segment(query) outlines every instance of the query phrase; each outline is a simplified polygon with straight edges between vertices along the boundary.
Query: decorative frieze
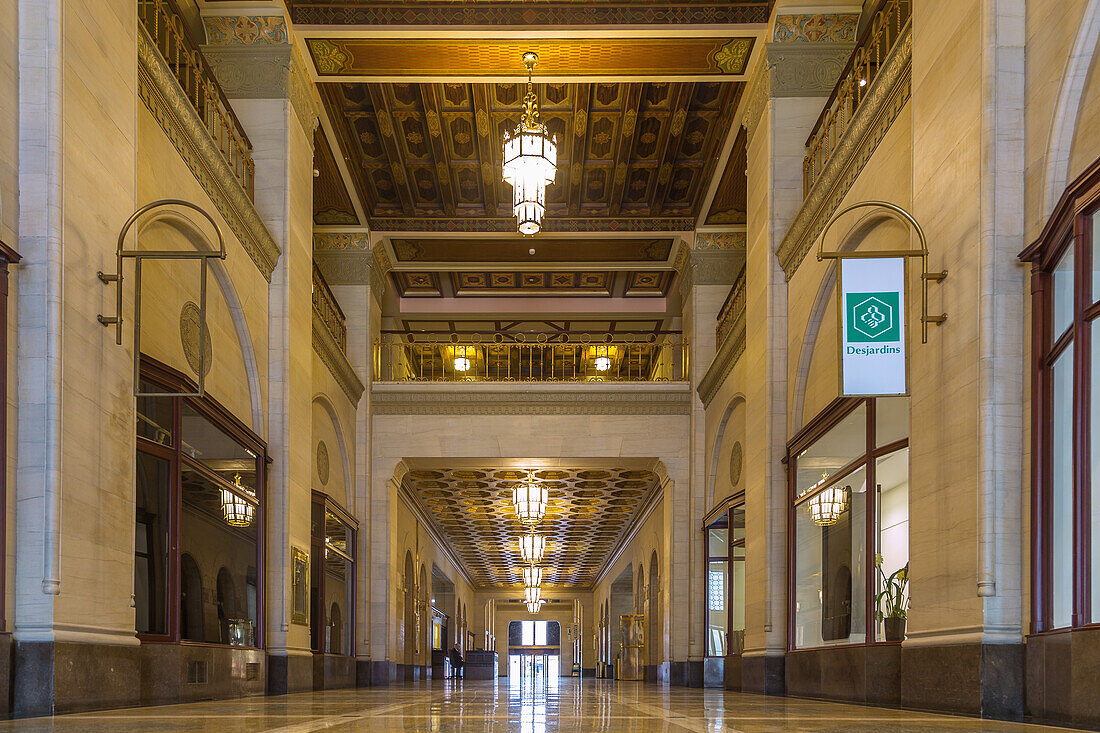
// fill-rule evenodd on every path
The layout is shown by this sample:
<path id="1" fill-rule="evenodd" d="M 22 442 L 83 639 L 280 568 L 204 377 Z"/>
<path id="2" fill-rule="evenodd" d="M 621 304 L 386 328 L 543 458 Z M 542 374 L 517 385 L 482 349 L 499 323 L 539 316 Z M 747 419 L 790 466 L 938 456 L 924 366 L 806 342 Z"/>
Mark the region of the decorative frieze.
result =
<path id="1" fill-rule="evenodd" d="M 697 392 L 704 406 L 708 407 L 724 382 L 745 351 L 746 335 L 746 322 L 743 311 L 741 317 L 735 320 L 729 336 L 721 343 L 713 360 L 698 385 Z"/>
<path id="2" fill-rule="evenodd" d="M 766 62 L 770 77 L 770 98 L 805 97 L 829 97 L 854 48 L 854 43 L 822 43 L 766 43 Z"/>
<path id="3" fill-rule="evenodd" d="M 370 251 L 370 233 L 322 232 L 315 232 L 313 236 L 313 248 L 315 252 L 320 251 Z"/>
<path id="4" fill-rule="evenodd" d="M 376 415 L 479 415 L 502 414 L 528 415 L 532 414 L 575 415 L 691 415 L 692 397 L 689 387 L 670 389 L 670 385 L 659 385 L 661 389 L 602 389 L 595 385 L 590 390 L 554 386 L 553 390 L 524 390 L 511 383 L 507 391 L 491 391 L 464 389 L 460 383 L 443 390 L 432 390 L 414 387 L 396 390 L 373 386 L 370 397 L 372 413 Z"/>
<path id="5" fill-rule="evenodd" d="M 772 40 L 776 42 L 791 43 L 855 43 L 860 13 L 818 13 L 810 14 L 777 15 L 774 24 Z"/>
<path id="6" fill-rule="evenodd" d="M 248 16 L 203 16 L 203 22 L 207 44 L 222 45 L 287 44 L 290 40 L 285 17 L 280 14 L 276 15 Z"/>
<path id="7" fill-rule="evenodd" d="M 139 27 L 137 35 L 139 96 L 213 203 L 245 250 L 268 281 L 281 253 L 280 249 L 191 104 L 144 29 Z"/>
<path id="8" fill-rule="evenodd" d="M 352 405 L 357 405 L 364 391 L 364 387 L 340 346 L 319 314 L 314 310 L 312 320 L 312 341 L 314 350 L 328 369 L 330 373 L 350 400 Z"/>
<path id="9" fill-rule="evenodd" d="M 742 250 L 746 249 L 747 233 L 743 232 L 724 232 L 698 233 L 695 238 L 695 250 Z"/>

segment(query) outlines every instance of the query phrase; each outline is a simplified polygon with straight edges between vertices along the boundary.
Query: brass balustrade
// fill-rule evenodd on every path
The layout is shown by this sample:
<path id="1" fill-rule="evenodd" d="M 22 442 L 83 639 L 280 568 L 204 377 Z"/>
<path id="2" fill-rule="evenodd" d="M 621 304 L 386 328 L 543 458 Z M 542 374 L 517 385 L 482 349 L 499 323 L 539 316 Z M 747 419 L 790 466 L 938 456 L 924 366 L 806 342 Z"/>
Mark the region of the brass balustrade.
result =
<path id="1" fill-rule="evenodd" d="M 313 310 L 320 318 L 343 352 L 346 353 L 346 342 L 347 338 L 346 317 L 335 298 L 316 263 L 313 263 L 312 303 Z"/>
<path id="2" fill-rule="evenodd" d="M 615 334 L 513 334 L 487 333 L 444 336 L 409 334 L 385 334 L 375 345 L 374 372 L 379 382 L 651 382 L 684 381 L 688 372 L 688 344 L 681 334 L 626 336 Z"/>
<path id="3" fill-rule="evenodd" d="M 190 36 L 178 7 L 173 0 L 138 0 L 139 20 L 170 69 L 240 184 L 250 199 L 254 199 L 254 161 L 252 155 L 252 145 L 197 44 Z"/>
<path id="4" fill-rule="evenodd" d="M 806 143 L 808 151 L 804 160 L 804 195 L 808 194 L 848 128 L 859 106 L 868 93 L 882 64 L 900 37 L 903 29 L 908 25 L 911 14 L 911 0 L 885 0 L 875 13 L 856 45 Z"/>
<path id="5" fill-rule="evenodd" d="M 716 346 L 720 347 L 728 337 L 733 330 L 734 326 L 739 319 L 744 317 L 745 309 L 745 269 L 743 266 L 717 316 L 716 337 Z"/>

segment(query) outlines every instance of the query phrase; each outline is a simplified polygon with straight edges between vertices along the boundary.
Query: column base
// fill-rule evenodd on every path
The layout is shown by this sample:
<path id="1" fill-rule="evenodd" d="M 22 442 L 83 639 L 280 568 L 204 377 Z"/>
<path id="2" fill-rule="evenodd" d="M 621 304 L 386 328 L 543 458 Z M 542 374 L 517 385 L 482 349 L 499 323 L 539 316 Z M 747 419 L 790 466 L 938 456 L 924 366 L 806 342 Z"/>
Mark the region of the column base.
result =
<path id="1" fill-rule="evenodd" d="M 752 655 L 742 655 L 741 668 L 742 691 L 768 695 L 782 695 L 786 692 L 785 679 L 785 654 Z"/>
<path id="2" fill-rule="evenodd" d="M 309 691 L 314 689 L 314 660 L 312 654 L 308 655 L 269 654 L 268 659 L 268 670 L 267 691 L 268 695 L 279 695 L 297 692 Z"/>
<path id="3" fill-rule="evenodd" d="M 1018 719 L 1022 717 L 1024 705 L 1024 646 L 1020 644 L 974 644 L 902 647 L 901 658 L 901 703 L 903 707 L 967 714 L 1000 719 Z M 1091 682 L 1095 696 L 1095 676 Z M 1068 665 L 1068 659 L 1060 662 Z"/>

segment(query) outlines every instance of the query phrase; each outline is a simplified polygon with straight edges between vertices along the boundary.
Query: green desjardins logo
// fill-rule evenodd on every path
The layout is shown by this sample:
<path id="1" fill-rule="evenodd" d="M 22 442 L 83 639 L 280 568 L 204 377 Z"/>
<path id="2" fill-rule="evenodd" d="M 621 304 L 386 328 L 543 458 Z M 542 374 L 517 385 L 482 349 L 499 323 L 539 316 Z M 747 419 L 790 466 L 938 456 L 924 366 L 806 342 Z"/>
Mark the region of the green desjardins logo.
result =
<path id="1" fill-rule="evenodd" d="M 900 341 L 900 322 L 901 312 L 899 291 L 883 292 L 845 293 L 845 303 L 847 336 L 849 342 L 893 342 Z"/>

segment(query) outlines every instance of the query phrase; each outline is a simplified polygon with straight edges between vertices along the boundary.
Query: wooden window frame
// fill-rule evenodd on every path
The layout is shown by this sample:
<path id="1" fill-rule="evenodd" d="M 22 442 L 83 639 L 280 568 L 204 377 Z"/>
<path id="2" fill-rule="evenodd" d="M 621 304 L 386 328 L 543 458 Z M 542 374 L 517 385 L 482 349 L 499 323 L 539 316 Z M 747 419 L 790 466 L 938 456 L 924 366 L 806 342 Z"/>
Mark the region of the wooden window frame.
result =
<path id="1" fill-rule="evenodd" d="M 169 460 L 169 508 L 168 585 L 165 595 L 167 606 L 167 634 L 135 633 L 141 643 L 171 643 L 184 645 L 260 649 L 265 648 L 264 623 L 265 608 L 266 521 L 267 467 L 272 461 L 267 452 L 266 443 L 253 433 L 250 428 L 210 396 L 201 398 L 165 396 L 172 401 L 172 444 L 168 446 L 136 435 L 135 462 L 138 451 Z M 226 482 L 199 462 L 183 454 L 182 416 L 184 403 L 240 445 L 257 455 L 256 495 L 257 569 L 256 587 L 257 603 L 254 646 L 239 646 L 182 639 L 180 625 L 181 608 L 182 506 L 182 472 L 185 465 L 190 470 L 197 470 L 220 486 Z M 191 378 L 159 361 L 143 354 L 140 363 L 140 378 L 171 392 L 195 392 L 198 387 Z"/>
<path id="2" fill-rule="evenodd" d="M 331 497 L 323 491 L 313 490 L 311 498 L 311 526 L 313 509 L 320 505 L 322 512 L 329 511 L 348 527 L 350 534 L 348 545 L 347 560 L 351 563 L 349 581 L 352 606 L 349 610 L 346 627 L 352 651 L 348 656 L 355 656 L 355 637 L 357 609 L 357 549 L 359 526 L 357 520 Z M 326 605 L 323 601 L 317 604 L 318 612 L 311 615 L 311 638 L 315 627 L 320 630 L 324 628 L 327 622 Z M 315 562 L 314 552 L 318 552 L 323 564 L 324 540 L 324 526 L 319 537 L 311 532 L 311 563 Z M 311 640 L 311 648 L 314 654 L 333 654 L 344 655 L 326 650 L 325 634 L 318 632 L 316 644 Z M 321 568 L 318 573 L 320 581 L 316 590 L 319 599 L 325 599 L 325 573 Z"/>
<path id="3" fill-rule="evenodd" d="M 8 431 L 7 427 L 9 388 L 8 361 L 9 349 L 8 314 L 9 266 L 22 260 L 20 255 L 0 240 L 0 327 L 0 358 L 4 359 L 0 367 L 0 467 L 0 547 L 0 633 L 9 633 L 7 618 L 7 552 L 8 491 L 7 482 L 8 460 Z"/>
<path id="4" fill-rule="evenodd" d="M 788 481 L 787 544 L 788 591 L 787 606 L 787 650 L 793 652 L 877 645 L 901 645 L 900 641 L 878 640 L 874 601 L 877 578 L 874 562 L 878 549 L 877 507 L 877 492 L 870 488 L 877 486 L 876 475 L 878 458 L 909 447 L 909 436 L 879 446 L 876 439 L 877 417 L 877 398 L 851 397 L 838 397 L 789 441 L 785 460 Z M 795 634 L 796 550 L 795 539 L 796 513 L 803 504 L 824 489 L 860 469 L 864 469 L 867 486 L 865 516 L 865 625 L 865 641 L 798 647 L 794 643 Z M 830 481 L 813 491 L 799 497 L 797 483 L 797 455 L 813 445 L 840 422 L 858 409 L 862 405 L 866 405 L 864 452 L 830 475 Z"/>
<path id="5" fill-rule="evenodd" d="M 1092 395 L 1091 374 L 1091 324 L 1100 318 L 1100 292 L 1093 293 L 1092 216 L 1100 216 L 1100 159 L 1096 160 L 1066 189 L 1037 240 L 1019 255 L 1020 260 L 1031 263 L 1031 394 L 1031 564 L 1031 634 L 1056 633 L 1075 628 L 1100 627 L 1100 609 L 1091 609 L 1091 469 L 1089 465 L 1091 442 L 1090 408 Z M 1053 616 L 1053 467 L 1053 363 L 1072 342 L 1074 349 L 1072 365 L 1072 470 L 1071 479 L 1072 529 L 1071 612 L 1069 625 L 1055 626 Z M 1073 311 L 1071 324 L 1065 333 L 1053 334 L 1053 273 L 1063 254 L 1073 248 Z"/>

